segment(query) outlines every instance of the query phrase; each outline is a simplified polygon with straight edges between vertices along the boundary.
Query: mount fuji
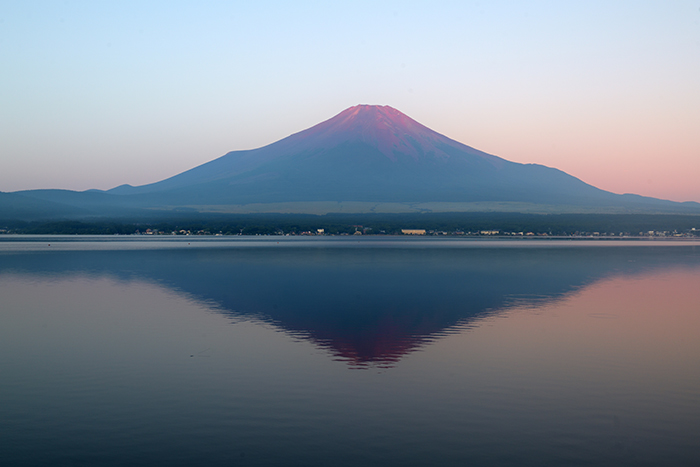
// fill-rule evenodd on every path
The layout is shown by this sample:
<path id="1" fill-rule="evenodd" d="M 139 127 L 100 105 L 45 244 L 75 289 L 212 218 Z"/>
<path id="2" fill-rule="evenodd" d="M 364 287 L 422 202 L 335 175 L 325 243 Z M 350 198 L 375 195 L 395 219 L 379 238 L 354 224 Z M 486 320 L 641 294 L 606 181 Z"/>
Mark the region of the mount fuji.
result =
<path id="1" fill-rule="evenodd" d="M 234 151 L 197 167 L 161 181 L 137 187 L 124 185 L 105 191 L 72 192 L 63 190 L 36 190 L 3 194 L 25 197 L 64 205 L 75 214 L 76 209 L 85 215 L 132 209 L 166 211 L 180 210 L 241 213 L 258 212 L 315 213 L 338 212 L 425 212 L 486 211 L 495 210 L 515 212 L 677 212 L 700 213 L 700 203 L 680 203 L 627 194 L 621 195 L 601 190 L 559 170 L 541 165 L 516 163 L 478 150 L 439 134 L 389 106 L 356 105 L 319 124 L 258 149 Z"/>

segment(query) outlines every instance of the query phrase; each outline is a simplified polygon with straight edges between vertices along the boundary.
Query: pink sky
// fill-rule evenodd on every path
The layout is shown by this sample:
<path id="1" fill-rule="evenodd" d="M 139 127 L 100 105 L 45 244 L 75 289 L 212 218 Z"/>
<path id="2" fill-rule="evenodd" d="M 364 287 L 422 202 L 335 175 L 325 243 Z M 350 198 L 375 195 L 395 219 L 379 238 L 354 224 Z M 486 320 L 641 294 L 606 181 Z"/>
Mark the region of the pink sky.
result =
<path id="1" fill-rule="evenodd" d="M 515 162 L 536 163 L 558 168 L 597 187 L 617 193 L 632 193 L 678 201 L 700 201 L 700 133 L 696 128 L 700 120 L 697 110 L 679 107 L 674 119 L 657 118 L 659 113 L 647 108 L 648 115 L 621 110 L 615 113 L 602 114 L 598 119 L 574 114 L 558 120 L 545 116 L 528 120 L 523 114 L 496 121 L 473 121 L 468 117 L 462 126 L 458 120 L 441 122 L 446 135 L 477 148 Z"/>

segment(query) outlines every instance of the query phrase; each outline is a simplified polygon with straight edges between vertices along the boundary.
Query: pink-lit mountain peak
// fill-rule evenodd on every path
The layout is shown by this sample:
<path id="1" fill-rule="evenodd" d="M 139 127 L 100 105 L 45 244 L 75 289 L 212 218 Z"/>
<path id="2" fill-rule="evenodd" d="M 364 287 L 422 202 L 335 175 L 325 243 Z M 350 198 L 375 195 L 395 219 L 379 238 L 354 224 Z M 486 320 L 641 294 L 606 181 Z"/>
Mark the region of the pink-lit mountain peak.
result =
<path id="1" fill-rule="evenodd" d="M 398 153 L 409 155 L 415 159 L 428 156 L 443 158 L 450 156 L 434 146 L 436 142 L 446 143 L 450 145 L 462 145 L 422 125 L 401 112 L 389 106 L 369 105 L 358 105 L 349 108 L 328 120 L 295 135 L 302 139 L 312 139 L 317 142 L 323 142 L 329 146 L 349 142 L 360 142 L 368 144 L 378 149 L 387 157 L 395 161 Z"/>
<path id="2" fill-rule="evenodd" d="M 401 112 L 389 106 L 367 105 L 356 105 L 345 110 L 332 119 L 337 121 L 336 129 L 342 131 L 342 130 L 362 128 L 364 130 L 382 130 L 405 131 L 421 129 L 428 130 Z"/>

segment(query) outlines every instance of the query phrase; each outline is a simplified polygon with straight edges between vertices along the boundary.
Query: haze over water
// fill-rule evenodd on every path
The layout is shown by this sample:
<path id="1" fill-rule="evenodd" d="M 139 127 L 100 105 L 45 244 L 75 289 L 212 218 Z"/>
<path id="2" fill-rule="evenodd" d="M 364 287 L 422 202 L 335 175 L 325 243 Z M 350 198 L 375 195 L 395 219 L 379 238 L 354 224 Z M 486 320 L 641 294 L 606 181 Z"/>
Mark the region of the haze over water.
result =
<path id="1" fill-rule="evenodd" d="M 433 241 L 429 239 L 163 239 L 88 237 L 2 237 L 0 243 L 0 401 L 0 458 L 9 465 L 193 465 L 571 465 L 695 465 L 700 457 L 700 309 L 700 244 L 692 242 Z"/>

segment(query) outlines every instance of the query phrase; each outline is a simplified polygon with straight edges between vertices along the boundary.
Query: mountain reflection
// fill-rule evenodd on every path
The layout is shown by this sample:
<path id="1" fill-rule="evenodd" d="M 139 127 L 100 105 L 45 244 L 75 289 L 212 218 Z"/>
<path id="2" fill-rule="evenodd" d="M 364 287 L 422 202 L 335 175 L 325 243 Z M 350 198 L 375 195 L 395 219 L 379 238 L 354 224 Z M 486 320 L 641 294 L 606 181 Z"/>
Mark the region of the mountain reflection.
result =
<path id="1" fill-rule="evenodd" d="M 692 248 L 635 247 L 481 248 L 340 248 L 304 247 L 279 249 L 271 246 L 244 249 L 223 246 L 215 248 L 126 251 L 84 251 L 5 253 L 0 256 L 0 273 L 16 272 L 42 276 L 64 276 L 68 275 L 109 276 L 124 280 L 144 280 L 154 282 L 214 305 L 215 309 L 235 317 L 262 320 L 296 337 L 312 341 L 353 366 L 390 366 L 408 353 L 448 333 L 463 329 L 480 318 L 507 309 L 510 305 L 556 300 L 579 288 L 611 275 L 635 273 L 653 268 L 697 263 L 697 252 Z"/>

